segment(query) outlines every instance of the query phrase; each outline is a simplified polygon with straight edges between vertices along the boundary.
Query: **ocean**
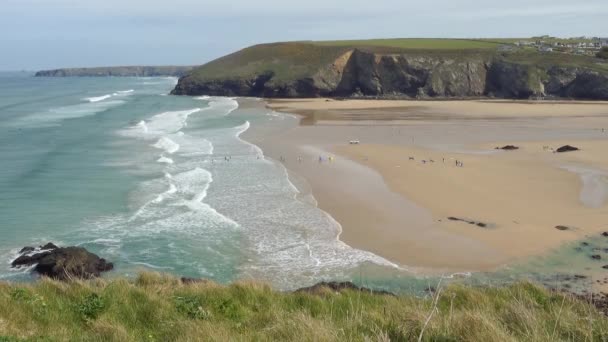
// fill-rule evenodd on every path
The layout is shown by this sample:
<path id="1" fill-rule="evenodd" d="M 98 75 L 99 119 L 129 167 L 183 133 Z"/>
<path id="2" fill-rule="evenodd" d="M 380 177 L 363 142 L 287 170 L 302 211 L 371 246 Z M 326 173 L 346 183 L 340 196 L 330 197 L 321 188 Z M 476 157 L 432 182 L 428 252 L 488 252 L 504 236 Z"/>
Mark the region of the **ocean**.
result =
<path id="1" fill-rule="evenodd" d="M 223 283 L 241 279 L 262 279 L 281 289 L 299 287 L 328 279 L 354 279 L 365 266 L 390 271 L 397 266 L 373 254 L 351 248 L 338 239 L 341 227 L 331 216 L 316 207 L 315 197 L 300 192 L 289 179 L 286 169 L 279 163 L 265 157 L 261 149 L 240 137 L 252 127 L 275 124 L 278 115 L 265 108 L 260 100 L 205 97 L 181 97 L 167 95 L 177 82 L 176 78 L 36 78 L 26 73 L 2 73 L 0 77 L 0 226 L 0 280 L 28 281 L 33 277 L 27 269 L 13 270 L 9 264 L 23 246 L 36 246 L 50 241 L 63 246 L 81 246 L 115 263 L 115 270 L 106 276 L 133 276 L 142 270 L 166 272 L 179 276 L 208 278 Z M 297 120 L 284 115 L 281 120 Z"/>

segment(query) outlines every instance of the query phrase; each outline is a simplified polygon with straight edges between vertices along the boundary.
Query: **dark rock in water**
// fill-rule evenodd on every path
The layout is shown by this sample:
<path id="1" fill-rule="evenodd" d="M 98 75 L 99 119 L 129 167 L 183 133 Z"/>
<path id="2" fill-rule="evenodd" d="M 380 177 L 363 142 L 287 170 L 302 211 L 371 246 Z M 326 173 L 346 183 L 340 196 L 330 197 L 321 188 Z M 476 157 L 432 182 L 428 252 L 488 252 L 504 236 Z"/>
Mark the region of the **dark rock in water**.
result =
<path id="1" fill-rule="evenodd" d="M 49 242 L 50 243 L 44 244 L 46 245 L 40 246 L 41 251 L 42 250 L 50 250 L 60 248 L 54 244 Z"/>
<path id="2" fill-rule="evenodd" d="M 507 150 L 518 150 L 519 148 L 519 147 L 512 145 L 506 145 L 502 147 L 496 147 L 496 149 Z"/>
<path id="3" fill-rule="evenodd" d="M 604 269 L 608 269 L 608 265 L 605 265 L 601 267 Z"/>
<path id="4" fill-rule="evenodd" d="M 23 248 L 17 253 L 21 254 L 25 254 L 30 253 L 36 250 L 35 249 L 34 247 L 33 247 L 27 246 Z"/>
<path id="5" fill-rule="evenodd" d="M 356 285 L 351 282 L 322 282 L 315 285 L 309 287 L 301 288 L 293 292 L 299 293 L 322 294 L 324 291 L 329 290 L 336 292 L 340 292 L 344 290 L 351 290 L 356 291 L 367 292 L 384 295 L 394 296 L 396 295 L 388 291 L 380 290 L 373 290 L 368 288 L 360 287 Z"/>
<path id="6" fill-rule="evenodd" d="M 189 284 L 202 283 L 206 283 L 207 281 L 206 279 L 198 278 L 181 277 L 180 279 L 183 284 Z"/>
<path id="7" fill-rule="evenodd" d="M 50 254 L 52 252 L 46 251 L 44 252 L 38 253 L 30 256 L 26 255 L 22 255 L 20 256 L 16 259 L 12 261 L 11 266 L 14 267 L 12 268 L 25 266 L 25 267 L 33 265 L 37 263 L 44 257 Z"/>
<path id="8" fill-rule="evenodd" d="M 607 237 L 608 237 L 608 232 L 604 232 L 603 231 L 602 236 Z"/>
<path id="9" fill-rule="evenodd" d="M 20 256 L 11 263 L 12 267 L 19 267 L 36 265 L 34 271 L 42 275 L 61 280 L 65 280 L 73 278 L 88 279 L 100 276 L 101 273 L 113 269 L 113 264 L 98 256 L 89 252 L 85 249 L 80 247 L 72 247 L 60 248 L 50 243 L 41 247 L 44 251 L 29 256 L 24 254 Z"/>
<path id="10" fill-rule="evenodd" d="M 555 227 L 557 229 L 563 231 L 569 230 L 569 227 L 560 225 L 559 225 Z"/>
<path id="11" fill-rule="evenodd" d="M 487 227 L 488 226 L 484 223 L 478 222 L 480 223 L 476 223 L 476 225 L 483 228 Z"/>
<path id="12" fill-rule="evenodd" d="M 589 243 L 587 242 L 582 242 L 581 245 L 585 246 L 589 246 Z"/>
<path id="13" fill-rule="evenodd" d="M 584 275 L 577 275 L 579 274 L 573 276 L 575 277 L 573 278 L 578 279 L 587 279 L 588 277 Z"/>
<path id="14" fill-rule="evenodd" d="M 599 255 L 592 255 L 591 258 L 595 260 L 600 260 L 601 258 L 601 256 Z"/>
<path id="15" fill-rule="evenodd" d="M 570 145 L 566 145 L 557 149 L 556 152 L 560 153 L 573 151 L 577 151 L 580 149 L 578 148 Z"/>

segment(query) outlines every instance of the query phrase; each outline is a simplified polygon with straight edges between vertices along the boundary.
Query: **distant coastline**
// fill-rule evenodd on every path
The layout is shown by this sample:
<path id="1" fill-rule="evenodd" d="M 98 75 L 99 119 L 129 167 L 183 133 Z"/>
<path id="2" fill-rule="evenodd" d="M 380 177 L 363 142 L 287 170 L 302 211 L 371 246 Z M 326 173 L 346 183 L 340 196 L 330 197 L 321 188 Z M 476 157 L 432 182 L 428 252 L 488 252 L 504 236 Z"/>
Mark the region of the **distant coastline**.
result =
<path id="1" fill-rule="evenodd" d="M 195 66 L 118 66 L 114 67 L 104 67 L 82 68 L 64 68 L 48 70 L 42 70 L 35 73 L 34 77 L 157 77 L 161 76 L 180 77 L 185 75 L 192 70 Z"/>

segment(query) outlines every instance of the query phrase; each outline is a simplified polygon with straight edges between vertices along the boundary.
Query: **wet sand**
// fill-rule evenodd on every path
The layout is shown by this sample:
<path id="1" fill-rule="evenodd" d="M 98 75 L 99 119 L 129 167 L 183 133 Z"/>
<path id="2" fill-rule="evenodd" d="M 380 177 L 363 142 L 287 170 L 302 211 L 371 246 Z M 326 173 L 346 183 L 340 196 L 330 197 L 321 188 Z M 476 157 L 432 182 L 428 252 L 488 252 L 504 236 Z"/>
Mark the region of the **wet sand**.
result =
<path id="1" fill-rule="evenodd" d="M 320 208 L 332 215 L 342 226 L 341 240 L 356 248 L 367 250 L 404 266 L 431 273 L 492 270 L 525 257 L 542 254 L 565 243 L 608 229 L 608 200 L 604 186 L 608 181 L 608 132 L 602 132 L 601 127 L 608 129 L 608 103 L 537 103 L 498 101 L 456 101 L 452 102 L 410 101 L 341 101 L 317 99 L 271 101 L 269 107 L 277 111 L 304 115 L 301 125 L 296 118 L 284 117 L 285 122 L 253 139 L 271 158 L 283 160 L 299 187 L 313 192 Z M 581 151 L 557 154 L 543 148 L 547 146 L 555 148 L 565 144 L 577 146 Z M 514 151 L 496 151 L 494 146 L 517 145 L 521 149 Z M 448 217 L 483 223 L 485 227 L 452 220 Z M 349 145 L 349 140 L 361 140 L 361 145 Z M 555 226 L 567 226 L 568 230 L 557 230 Z M 456 160 L 463 162 L 463 167 L 456 167 Z"/>

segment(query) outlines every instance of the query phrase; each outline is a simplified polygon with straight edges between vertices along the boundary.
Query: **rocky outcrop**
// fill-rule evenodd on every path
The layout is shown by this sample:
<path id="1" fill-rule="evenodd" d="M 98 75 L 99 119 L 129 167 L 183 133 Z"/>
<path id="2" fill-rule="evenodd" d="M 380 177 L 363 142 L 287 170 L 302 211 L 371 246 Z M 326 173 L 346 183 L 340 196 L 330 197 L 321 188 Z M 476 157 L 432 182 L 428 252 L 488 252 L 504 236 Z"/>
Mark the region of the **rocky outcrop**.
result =
<path id="1" fill-rule="evenodd" d="M 306 293 L 311 294 L 318 295 L 329 292 L 339 293 L 346 290 L 355 291 L 367 292 L 382 295 L 394 296 L 396 295 L 388 291 L 380 290 L 375 290 L 363 287 L 360 287 L 351 282 L 321 282 L 309 287 L 301 288 L 294 291 L 294 292 L 299 293 Z"/>
<path id="2" fill-rule="evenodd" d="M 85 68 L 71 68 L 48 70 L 39 71 L 34 75 L 37 77 L 156 77 L 163 76 L 180 77 L 185 75 L 193 69 L 193 66 L 127 66 L 123 67 L 107 67 Z"/>
<path id="3" fill-rule="evenodd" d="M 277 79 L 274 72 L 269 70 L 246 77 L 208 78 L 194 71 L 180 79 L 172 94 L 177 95 L 248 96 L 271 98 L 324 97 L 433 98 L 472 98 L 487 97 L 517 99 L 524 99 L 542 97 L 608 100 L 608 72 L 585 67 L 529 63 L 512 61 L 504 56 L 472 53 L 460 55 L 456 54 L 441 54 L 401 53 L 385 54 L 353 49 L 341 55 L 332 63 L 323 66 L 310 75 L 293 79 Z"/>
<path id="4" fill-rule="evenodd" d="M 565 145 L 560 147 L 556 150 L 556 152 L 561 153 L 567 152 L 578 151 L 579 149 L 579 148 L 569 145 Z"/>
<path id="5" fill-rule="evenodd" d="M 89 252 L 85 249 L 80 247 L 69 247 L 61 248 L 51 243 L 38 248 L 24 247 L 20 252 L 20 256 L 11 262 L 13 268 L 27 267 L 35 265 L 34 271 L 41 275 L 60 280 L 66 280 L 74 278 L 83 279 L 87 279 L 99 277 L 102 272 L 108 271 L 113 269 L 113 264 L 98 256 Z"/>

